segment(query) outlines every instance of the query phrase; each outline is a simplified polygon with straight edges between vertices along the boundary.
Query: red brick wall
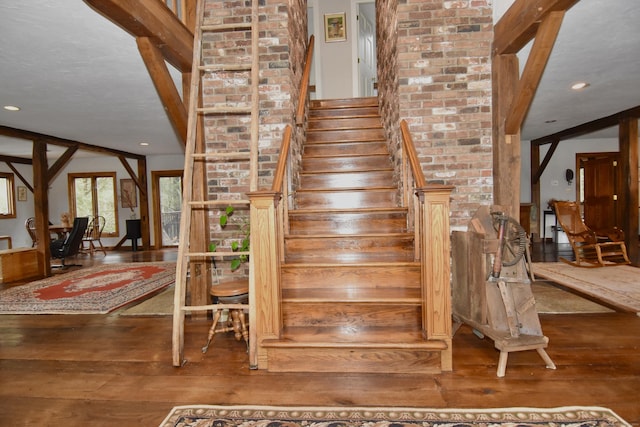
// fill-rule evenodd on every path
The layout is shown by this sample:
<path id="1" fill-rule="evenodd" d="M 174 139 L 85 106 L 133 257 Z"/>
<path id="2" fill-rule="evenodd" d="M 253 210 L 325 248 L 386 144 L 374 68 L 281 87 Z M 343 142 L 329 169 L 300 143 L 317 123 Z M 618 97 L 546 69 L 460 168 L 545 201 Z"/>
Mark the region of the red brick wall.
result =
<path id="1" fill-rule="evenodd" d="M 399 150 L 401 143 L 398 122 L 403 119 L 408 120 L 427 181 L 431 183 L 444 183 L 455 187 L 452 197 L 452 227 L 465 226 L 479 205 L 492 203 L 491 100 L 490 46 L 492 38 L 492 11 L 489 0 L 378 0 L 377 26 L 378 38 L 378 76 L 380 107 L 383 114 L 393 159 L 399 170 L 400 163 Z M 285 124 L 293 124 L 307 40 L 306 3 L 301 0 L 264 0 L 260 10 L 261 29 L 260 58 L 261 63 L 260 110 L 260 188 L 270 187 Z M 209 149 L 230 149 L 248 143 L 248 120 L 239 118 L 207 120 L 207 142 Z M 211 195 L 229 191 L 231 196 L 243 197 L 248 188 L 248 171 L 236 165 L 226 165 L 208 172 Z M 226 77 L 208 82 L 206 88 L 206 101 L 223 98 L 239 102 L 247 102 L 247 79 Z M 245 19 L 250 12 L 250 2 L 208 0 L 207 9 L 211 16 L 224 21 Z M 249 59 L 250 39 L 248 35 L 244 37 L 227 37 L 213 42 L 207 48 L 218 54 Z M 303 129 L 294 126 L 294 139 L 291 153 L 294 163 L 299 158 Z"/>
<path id="2" fill-rule="evenodd" d="M 465 226 L 479 205 L 492 203 L 491 90 L 490 51 L 493 34 L 491 1 L 487 0 L 459 0 L 455 1 L 429 0 L 401 0 L 397 7 L 397 62 L 399 117 L 408 121 L 427 182 L 453 185 L 451 226 Z M 392 5 L 393 0 L 385 0 L 380 3 Z"/>
<path id="3" fill-rule="evenodd" d="M 259 9 L 260 100 L 259 135 L 259 189 L 270 188 L 282 141 L 283 130 L 286 124 L 292 124 L 301 73 L 301 62 L 306 46 L 306 4 L 300 0 L 284 3 L 279 0 L 262 0 Z M 205 138 L 208 151 L 229 151 L 248 150 L 250 145 L 250 115 L 227 116 L 207 116 L 205 120 Z M 207 171 L 209 199 L 246 199 L 249 189 L 249 168 L 247 162 L 227 162 L 208 166 Z M 203 84 L 203 105 L 207 106 L 225 102 L 234 105 L 251 105 L 250 72 L 238 73 L 213 73 L 207 76 Z M 248 30 L 239 32 L 207 33 L 203 40 L 203 62 L 227 64 L 241 62 L 251 63 L 251 34 Z M 251 22 L 251 1 L 217 0 L 206 0 L 206 11 L 207 23 Z M 237 240 L 239 229 L 248 216 L 248 211 L 238 209 L 233 216 L 234 220 L 221 232 L 217 212 L 211 215 L 211 237 L 227 249 L 231 240 Z M 301 41 L 289 44 L 293 40 Z"/>

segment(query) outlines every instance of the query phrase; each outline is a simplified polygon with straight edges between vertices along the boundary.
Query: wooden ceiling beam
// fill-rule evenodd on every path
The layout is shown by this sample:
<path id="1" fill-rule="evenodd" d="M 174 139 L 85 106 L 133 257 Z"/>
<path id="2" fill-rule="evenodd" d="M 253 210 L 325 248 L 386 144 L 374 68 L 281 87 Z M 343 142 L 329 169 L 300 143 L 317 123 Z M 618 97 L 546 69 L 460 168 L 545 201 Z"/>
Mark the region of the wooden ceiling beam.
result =
<path id="1" fill-rule="evenodd" d="M 547 15 L 537 30 L 531 51 L 529 55 L 521 77 L 519 80 L 516 91 L 507 115 L 505 125 L 505 133 L 508 135 L 514 135 L 519 133 L 523 122 L 530 107 L 559 32 L 564 15 L 564 10 L 559 12 L 553 12 Z"/>
<path id="2" fill-rule="evenodd" d="M 531 184 L 533 185 L 539 182 L 541 176 L 545 170 L 558 146 L 560 141 L 553 141 L 552 145 L 547 152 L 544 159 L 535 172 L 532 177 Z M 531 149 L 533 150 L 535 146 L 531 145 Z"/>
<path id="3" fill-rule="evenodd" d="M 56 161 L 49 169 L 47 173 L 47 180 L 50 184 L 55 177 L 62 169 L 71 159 L 79 147 L 76 145 L 70 146 L 67 149 Z"/>
<path id="4" fill-rule="evenodd" d="M 121 156 L 137 159 L 144 159 L 145 156 L 119 150 L 111 149 L 75 141 L 30 131 L 18 129 L 0 125 L 0 135 L 9 137 L 34 141 L 41 141 L 53 145 L 69 147 L 76 146 L 80 149 L 108 155 Z"/>
<path id="5" fill-rule="evenodd" d="M 156 0 L 84 0 L 87 4 L 105 17 L 131 34 L 135 37 L 150 37 L 162 53 L 164 58 L 181 72 L 191 72 L 193 53 L 193 34 L 162 1 Z"/>
<path id="6" fill-rule="evenodd" d="M 139 191 L 146 196 L 147 192 L 146 190 L 146 186 L 141 181 L 136 173 L 125 158 L 121 156 L 120 155 L 119 159 L 124 168 L 126 169 L 131 178 L 134 182 Z"/>
<path id="7" fill-rule="evenodd" d="M 512 54 L 518 53 L 535 35 L 540 24 L 549 13 L 561 11 L 567 11 L 580 0 L 516 0 L 500 19 L 494 28 L 494 32 L 493 55 Z"/>
<path id="8" fill-rule="evenodd" d="M 32 186 L 27 180 L 20 172 L 12 163 L 7 162 L 8 167 L 10 168 L 19 179 L 28 189 L 32 194 L 34 190 Z M 31 160 L 30 163 L 28 164 L 31 164 Z"/>
<path id="9" fill-rule="evenodd" d="M 31 165 L 33 160 L 20 157 L 10 156 L 4 155 L 0 155 L 0 161 L 2 161 L 6 163 L 10 166 L 11 162 L 12 163 L 24 164 Z"/>
<path id="10" fill-rule="evenodd" d="M 175 131 L 185 145 L 186 144 L 188 115 L 183 101 L 170 74 L 161 52 L 149 37 L 138 37 L 136 41 L 141 55 L 163 104 Z"/>
<path id="11" fill-rule="evenodd" d="M 614 126 L 618 126 L 621 121 L 630 118 L 640 119 L 640 105 L 626 110 L 622 111 L 609 116 L 598 119 L 549 135 L 535 139 L 531 141 L 531 145 L 543 145 L 563 140 L 577 138 L 577 137 L 591 133 Z"/>

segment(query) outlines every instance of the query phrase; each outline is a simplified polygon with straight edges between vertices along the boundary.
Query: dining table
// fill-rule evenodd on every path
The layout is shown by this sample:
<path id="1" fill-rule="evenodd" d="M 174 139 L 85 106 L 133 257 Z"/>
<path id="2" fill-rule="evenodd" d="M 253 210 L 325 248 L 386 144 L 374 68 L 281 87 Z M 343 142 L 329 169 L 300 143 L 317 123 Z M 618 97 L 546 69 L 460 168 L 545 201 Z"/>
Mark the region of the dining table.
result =
<path id="1" fill-rule="evenodd" d="M 64 238 L 65 238 L 72 229 L 72 225 L 60 224 L 54 224 L 49 226 L 49 229 L 50 233 L 55 233 L 58 237 L 59 239 Z"/>

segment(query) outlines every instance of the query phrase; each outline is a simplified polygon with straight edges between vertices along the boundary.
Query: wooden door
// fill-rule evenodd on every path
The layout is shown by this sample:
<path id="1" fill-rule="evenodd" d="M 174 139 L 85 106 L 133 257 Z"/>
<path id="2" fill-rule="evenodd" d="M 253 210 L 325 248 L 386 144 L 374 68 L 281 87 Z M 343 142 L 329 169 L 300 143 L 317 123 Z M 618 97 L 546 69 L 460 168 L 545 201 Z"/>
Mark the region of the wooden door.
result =
<path id="1" fill-rule="evenodd" d="M 369 20 L 362 10 L 364 6 L 358 2 L 358 67 L 359 97 L 370 97 L 375 95 L 374 84 L 376 80 L 376 60 L 376 38 L 375 23 Z"/>
<path id="2" fill-rule="evenodd" d="M 608 229 L 616 226 L 620 227 L 622 218 L 618 201 L 617 191 L 620 181 L 619 153 L 594 153 L 578 155 L 582 178 L 580 185 L 582 185 L 584 223 L 594 230 Z"/>

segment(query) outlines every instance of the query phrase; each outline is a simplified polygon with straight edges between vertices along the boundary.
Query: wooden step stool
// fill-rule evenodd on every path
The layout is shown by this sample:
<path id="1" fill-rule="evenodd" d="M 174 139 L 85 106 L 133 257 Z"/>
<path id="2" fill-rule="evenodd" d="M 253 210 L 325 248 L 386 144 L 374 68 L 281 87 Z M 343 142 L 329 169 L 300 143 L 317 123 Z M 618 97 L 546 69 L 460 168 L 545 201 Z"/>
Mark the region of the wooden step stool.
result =
<path id="1" fill-rule="evenodd" d="M 217 307 L 214 312 L 212 325 L 209 331 L 207 343 L 202 349 L 203 354 L 207 351 L 211 341 L 216 333 L 234 332 L 236 340 L 244 339 L 248 350 L 249 346 L 248 342 L 249 338 L 244 309 L 248 308 L 248 279 L 242 279 L 240 280 L 230 281 L 211 286 L 210 293 Z M 225 308 L 229 310 L 229 316 L 225 325 L 217 325 Z"/>

